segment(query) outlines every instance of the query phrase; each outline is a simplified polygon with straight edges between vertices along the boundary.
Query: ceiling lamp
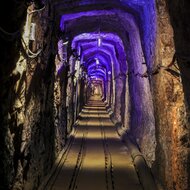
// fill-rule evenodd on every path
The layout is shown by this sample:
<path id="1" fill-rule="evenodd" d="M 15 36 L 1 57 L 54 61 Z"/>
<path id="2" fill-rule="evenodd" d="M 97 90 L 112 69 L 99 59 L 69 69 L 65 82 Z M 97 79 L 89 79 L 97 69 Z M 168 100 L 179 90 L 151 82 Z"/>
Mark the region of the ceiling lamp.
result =
<path id="1" fill-rule="evenodd" d="M 102 39 L 100 35 L 99 34 L 98 41 L 98 47 L 101 47 L 102 43 Z"/>
<path id="2" fill-rule="evenodd" d="M 97 66 L 98 65 L 100 64 L 100 63 L 98 58 L 95 58 Z"/>

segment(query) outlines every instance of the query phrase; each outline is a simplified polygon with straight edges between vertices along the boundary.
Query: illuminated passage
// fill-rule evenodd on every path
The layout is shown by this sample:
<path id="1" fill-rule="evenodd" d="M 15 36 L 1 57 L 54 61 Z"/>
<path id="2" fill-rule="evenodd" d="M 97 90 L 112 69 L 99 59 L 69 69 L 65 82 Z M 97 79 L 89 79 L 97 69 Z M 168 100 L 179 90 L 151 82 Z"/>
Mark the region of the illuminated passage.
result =
<path id="1" fill-rule="evenodd" d="M 122 143 L 110 118 L 103 103 L 98 95 L 94 95 L 89 101 L 87 105 L 85 105 L 80 114 L 77 126 L 71 137 L 67 147 L 58 166 L 56 171 L 51 177 L 45 189 L 66 190 L 70 189 L 89 190 L 101 190 L 112 189 L 124 190 L 129 189 L 134 190 L 138 190 L 142 189 L 136 172 L 129 152 L 126 146 Z"/>

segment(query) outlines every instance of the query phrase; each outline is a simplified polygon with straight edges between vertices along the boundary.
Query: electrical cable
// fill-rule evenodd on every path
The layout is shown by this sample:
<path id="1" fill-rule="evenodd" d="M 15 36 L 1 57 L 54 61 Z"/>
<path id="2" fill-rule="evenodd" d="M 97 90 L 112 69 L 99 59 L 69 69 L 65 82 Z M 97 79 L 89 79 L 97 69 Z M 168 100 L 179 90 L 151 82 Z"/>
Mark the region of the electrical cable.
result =
<path id="1" fill-rule="evenodd" d="M 45 4 L 42 8 L 33 10 L 31 11 L 28 10 L 27 12 L 29 15 L 34 13 L 39 12 L 45 9 L 46 8 Z"/>
<path id="2" fill-rule="evenodd" d="M 32 52 L 27 46 L 23 38 L 21 38 L 22 44 L 24 47 L 23 48 L 27 51 L 25 52 L 29 58 L 34 58 L 38 57 L 41 52 L 42 52 L 43 48 L 42 48 L 38 50 L 37 51 L 36 53 Z"/>
<path id="3" fill-rule="evenodd" d="M 169 68 L 174 65 L 175 68 L 179 71 L 180 71 L 178 67 L 173 63 L 174 64 L 169 64 L 168 66 L 164 66 L 160 64 L 159 64 L 150 72 L 146 71 L 146 72 L 142 74 L 138 72 L 137 73 L 133 73 L 135 72 L 133 71 L 126 73 L 128 74 L 120 73 L 113 79 L 115 80 L 120 77 L 121 80 L 122 77 L 126 77 L 133 74 L 134 75 L 137 77 L 137 76 L 143 78 L 147 78 L 151 76 L 153 76 L 159 73 L 162 68 L 167 71 L 169 72 L 171 71 L 176 72 L 176 75 L 177 73 L 180 77 L 181 74 Z"/>
<path id="4" fill-rule="evenodd" d="M 7 41 L 12 41 L 19 37 L 20 35 L 20 31 L 19 30 L 15 32 L 8 32 L 1 27 L 0 28 L 0 34 L 3 39 Z"/>

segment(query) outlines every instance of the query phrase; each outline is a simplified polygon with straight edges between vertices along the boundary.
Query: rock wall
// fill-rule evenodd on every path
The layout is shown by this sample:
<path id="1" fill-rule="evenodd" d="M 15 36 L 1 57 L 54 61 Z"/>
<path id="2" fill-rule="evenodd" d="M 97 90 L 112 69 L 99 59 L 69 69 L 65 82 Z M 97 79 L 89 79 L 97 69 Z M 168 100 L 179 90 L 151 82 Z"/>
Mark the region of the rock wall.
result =
<path id="1" fill-rule="evenodd" d="M 185 108 L 183 122 L 183 126 L 180 130 L 180 142 L 178 147 L 178 151 L 177 164 L 178 170 L 175 174 L 179 176 L 181 172 L 181 176 L 178 180 L 177 186 L 179 190 L 181 187 L 189 189 L 190 187 L 190 172 L 189 168 L 190 162 L 190 110 L 190 90 L 189 85 L 190 77 L 189 72 L 190 56 L 190 25 L 189 21 L 190 13 L 190 2 L 185 0 L 181 1 L 177 1 L 173 2 L 168 0 L 167 2 L 170 16 L 171 23 L 174 30 L 174 38 L 176 53 L 176 58 L 181 74 L 184 95 L 185 99 L 184 102 Z"/>
<path id="2" fill-rule="evenodd" d="M 159 67 L 159 72 L 152 77 L 153 83 L 153 89 L 156 125 L 156 138 L 157 142 L 156 153 L 156 160 L 153 169 L 155 176 L 159 178 L 165 188 L 169 190 L 184 190 L 189 188 L 188 181 L 188 141 L 189 141 L 187 121 L 187 112 L 185 106 L 184 91 L 181 78 L 181 73 L 178 66 L 174 56 L 175 52 L 174 41 L 173 39 L 174 35 L 172 27 L 170 23 L 170 19 L 167 8 L 165 0 L 158 0 L 157 3 L 158 23 L 157 46 L 157 55 L 154 67 Z"/>
<path id="3" fill-rule="evenodd" d="M 56 46 L 52 43 L 56 40 L 52 38 L 52 22 L 53 16 L 50 4 L 42 5 L 31 3 L 27 11 L 27 16 L 18 17 L 23 21 L 24 26 L 20 24 L 20 35 L 12 42 L 3 39 L 4 47 L 6 51 L 2 50 L 3 66 L 1 63 L 1 84 L 3 91 L 0 92 L 2 125 L 0 133 L 2 135 L 0 139 L 1 149 L 0 153 L 1 157 L 0 167 L 2 168 L 1 175 L 0 189 L 37 189 L 43 178 L 47 175 L 64 144 L 64 126 L 60 124 L 61 110 L 60 98 L 61 88 L 60 80 L 55 76 L 55 58 Z M 30 33 L 32 22 L 35 26 L 33 39 L 31 39 Z M 14 6 L 13 10 L 17 19 L 16 14 L 21 15 Z M 13 24 L 13 21 L 8 23 Z"/>
<path id="4" fill-rule="evenodd" d="M 22 94 L 23 86 L 19 84 L 19 80 L 23 80 L 22 70 L 19 72 L 14 69 L 21 66 L 17 63 L 19 59 L 21 45 L 19 35 L 20 37 L 20 31 L 23 25 L 23 20 L 25 20 L 26 15 L 26 11 L 23 7 L 24 1 L 16 5 L 12 2 L 6 1 L 4 5 L 0 7 L 0 21 L 1 25 L 0 40 L 0 54 L 1 58 L 0 67 L 0 84 L 1 88 L 0 95 L 0 148 L 0 168 L 1 166 L 0 175 L 1 179 L 0 184 L 0 189 L 10 189 L 12 184 L 15 177 L 15 172 L 16 168 L 19 164 L 15 161 L 18 155 L 15 150 L 18 150 L 20 145 L 21 139 L 21 135 L 23 120 L 21 123 L 17 117 L 22 117 L 23 110 L 22 108 L 22 104 L 17 97 L 16 93 Z M 5 20 L 5 10 L 10 10 L 9 16 Z"/>

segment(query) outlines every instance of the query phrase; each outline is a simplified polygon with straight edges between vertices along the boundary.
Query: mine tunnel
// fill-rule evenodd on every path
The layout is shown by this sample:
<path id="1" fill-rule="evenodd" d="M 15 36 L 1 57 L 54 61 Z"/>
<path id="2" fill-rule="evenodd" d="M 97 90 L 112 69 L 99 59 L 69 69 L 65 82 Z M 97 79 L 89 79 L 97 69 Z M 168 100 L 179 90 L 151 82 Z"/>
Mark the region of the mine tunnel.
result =
<path id="1" fill-rule="evenodd" d="M 0 190 L 128 190 L 190 190 L 190 21 L 190 0 L 39 0 L 10 0 L 2 3 L 0 7 L 0 112 Z"/>

